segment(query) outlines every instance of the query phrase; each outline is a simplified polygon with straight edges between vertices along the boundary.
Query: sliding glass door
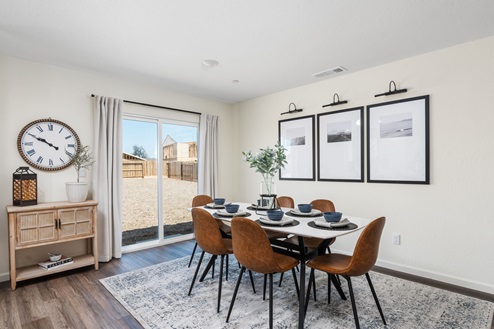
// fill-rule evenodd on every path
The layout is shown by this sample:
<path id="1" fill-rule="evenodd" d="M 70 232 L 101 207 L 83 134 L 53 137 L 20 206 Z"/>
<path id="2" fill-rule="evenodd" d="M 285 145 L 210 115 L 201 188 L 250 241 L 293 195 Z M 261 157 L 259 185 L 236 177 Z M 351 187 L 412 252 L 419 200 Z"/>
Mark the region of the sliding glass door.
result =
<path id="1" fill-rule="evenodd" d="M 190 207 L 192 198 L 197 194 L 197 146 L 198 127 L 197 123 L 174 121 L 169 119 L 132 116 L 125 116 L 123 124 L 123 209 L 122 242 L 124 250 L 135 249 L 143 245 L 164 243 L 165 239 L 175 238 L 192 233 L 192 226 L 190 212 L 186 209 Z"/>

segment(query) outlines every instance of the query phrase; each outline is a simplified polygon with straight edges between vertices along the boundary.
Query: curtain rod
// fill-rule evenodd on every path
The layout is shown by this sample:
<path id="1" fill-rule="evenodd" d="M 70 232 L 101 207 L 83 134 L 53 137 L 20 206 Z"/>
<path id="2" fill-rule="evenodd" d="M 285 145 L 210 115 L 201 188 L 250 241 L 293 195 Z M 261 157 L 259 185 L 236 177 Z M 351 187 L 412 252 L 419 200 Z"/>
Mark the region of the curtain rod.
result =
<path id="1" fill-rule="evenodd" d="M 145 106 L 158 108 L 176 111 L 194 114 L 201 115 L 201 113 L 192 111 L 174 108 L 156 105 L 149 104 L 145 103 L 131 101 L 127 100 L 123 100 L 123 102 L 133 104 Z M 95 95 L 91 93 L 91 97 L 95 97 Z"/>

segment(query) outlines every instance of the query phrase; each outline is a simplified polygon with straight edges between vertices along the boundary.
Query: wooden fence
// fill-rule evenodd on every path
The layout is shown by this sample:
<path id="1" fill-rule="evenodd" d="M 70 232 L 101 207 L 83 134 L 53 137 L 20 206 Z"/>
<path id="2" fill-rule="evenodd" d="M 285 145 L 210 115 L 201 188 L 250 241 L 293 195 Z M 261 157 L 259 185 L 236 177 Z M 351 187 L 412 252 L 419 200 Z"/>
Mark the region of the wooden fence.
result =
<path id="1" fill-rule="evenodd" d="M 183 162 L 173 161 L 175 162 L 163 163 L 163 175 L 166 177 L 190 181 L 197 181 L 197 162 Z M 123 178 L 142 178 L 145 176 L 157 176 L 158 168 L 157 161 L 155 160 L 142 161 L 136 160 L 124 160 L 123 165 Z"/>

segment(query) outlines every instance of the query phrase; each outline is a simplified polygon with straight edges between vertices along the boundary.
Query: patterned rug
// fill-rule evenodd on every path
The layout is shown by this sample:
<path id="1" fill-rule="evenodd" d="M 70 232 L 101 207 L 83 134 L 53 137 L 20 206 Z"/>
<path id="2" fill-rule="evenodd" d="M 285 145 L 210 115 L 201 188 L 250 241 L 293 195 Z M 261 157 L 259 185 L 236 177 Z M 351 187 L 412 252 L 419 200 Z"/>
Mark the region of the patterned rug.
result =
<path id="1" fill-rule="evenodd" d="M 187 257 L 99 280 L 114 297 L 146 328 L 266 328 L 268 324 L 268 300 L 262 301 L 263 276 L 254 273 L 257 294 L 254 294 L 247 275 L 243 278 L 229 323 L 225 322 L 229 306 L 239 271 L 237 263 L 231 259 L 229 269 L 229 282 L 224 281 L 223 286 L 220 313 L 216 313 L 218 268 L 213 280 L 209 274 L 203 283 L 197 281 L 190 296 L 186 296 L 195 270 L 195 264 L 187 269 L 188 257 Z M 490 329 L 494 310 L 494 304 L 489 302 L 373 272 L 371 276 L 388 324 L 384 326 L 364 276 L 352 279 L 361 328 L 385 328 L 414 329 L 418 328 L 439 329 L 453 328 Z M 346 281 L 341 283 L 348 300 L 341 300 L 333 286 L 331 292 L 331 304 L 327 305 L 327 276 L 323 273 L 316 273 L 317 302 L 311 299 L 305 322 L 305 328 L 355 328 Z M 298 304 L 291 273 L 286 272 L 282 286 L 278 288 L 279 275 L 275 275 L 274 296 L 274 328 L 297 328 Z M 206 256 L 201 269 L 207 264 Z"/>

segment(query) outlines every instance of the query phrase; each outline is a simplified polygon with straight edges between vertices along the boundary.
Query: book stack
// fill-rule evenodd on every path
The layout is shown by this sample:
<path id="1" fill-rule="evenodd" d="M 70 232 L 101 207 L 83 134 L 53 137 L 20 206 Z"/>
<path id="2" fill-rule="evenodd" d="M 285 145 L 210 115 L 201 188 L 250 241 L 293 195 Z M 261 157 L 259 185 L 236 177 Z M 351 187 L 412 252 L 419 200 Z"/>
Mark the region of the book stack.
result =
<path id="1" fill-rule="evenodd" d="M 67 258 L 63 258 L 57 261 L 47 261 L 38 263 L 39 266 L 43 268 L 48 270 L 58 268 L 66 265 L 71 264 L 74 262 L 72 258 L 73 257 L 65 257 Z"/>

